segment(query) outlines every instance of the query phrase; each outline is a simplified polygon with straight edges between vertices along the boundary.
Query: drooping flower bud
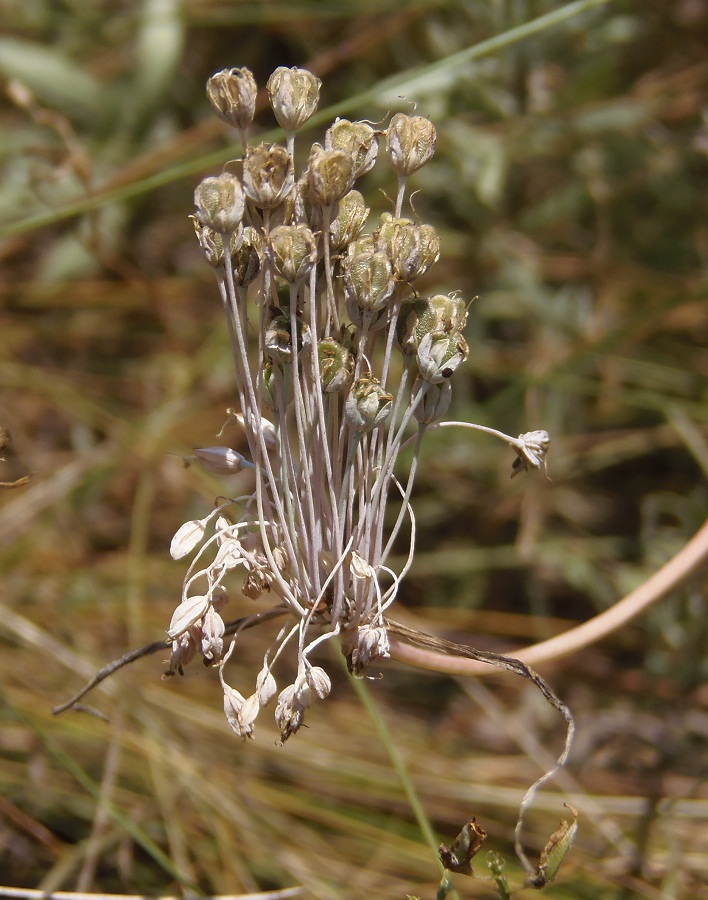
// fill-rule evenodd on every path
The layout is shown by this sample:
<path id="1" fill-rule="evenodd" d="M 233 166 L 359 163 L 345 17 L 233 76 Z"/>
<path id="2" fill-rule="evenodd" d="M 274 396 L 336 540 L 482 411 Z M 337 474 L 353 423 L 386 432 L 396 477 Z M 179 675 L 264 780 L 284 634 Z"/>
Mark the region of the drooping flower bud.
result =
<path id="1" fill-rule="evenodd" d="M 337 119 L 326 132 L 325 149 L 341 149 L 350 154 L 353 160 L 354 178 L 358 178 L 370 170 L 375 163 L 378 151 L 378 139 L 373 127 L 362 121 L 352 122 L 345 119 Z"/>
<path id="2" fill-rule="evenodd" d="M 294 132 L 312 116 L 316 110 L 319 102 L 321 80 L 308 70 L 297 68 L 278 67 L 272 74 L 267 83 L 267 87 L 270 103 L 278 123 L 287 132 Z"/>
<path id="3" fill-rule="evenodd" d="M 220 234 L 227 234 L 235 230 L 242 222 L 244 210 L 244 195 L 242 186 L 237 177 L 225 171 L 222 175 L 204 178 L 194 191 L 194 200 L 199 221 Z"/>
<path id="4" fill-rule="evenodd" d="M 421 341 L 417 353 L 417 361 L 421 378 L 433 384 L 438 384 L 450 378 L 456 369 L 467 357 L 469 348 L 465 339 L 460 333 L 446 334 L 442 332 L 428 332 Z"/>
<path id="5" fill-rule="evenodd" d="M 451 401 L 452 391 L 451 381 L 447 380 L 437 384 L 429 383 L 418 377 L 413 385 L 412 394 L 414 398 L 427 384 L 424 395 L 415 407 L 414 414 L 417 421 L 422 424 L 430 424 L 440 420 L 448 410 Z"/>
<path id="6" fill-rule="evenodd" d="M 245 738 L 251 738 L 254 728 L 254 723 L 260 708 L 257 695 L 252 695 L 248 698 L 244 698 L 240 692 L 226 684 L 222 674 L 221 678 L 224 697 L 224 711 L 229 725 L 237 736 Z"/>
<path id="7" fill-rule="evenodd" d="M 201 636 L 201 650 L 203 658 L 206 662 L 211 664 L 220 660 L 223 654 L 223 638 L 225 630 L 225 624 L 220 616 L 211 605 L 203 617 L 200 628 Z"/>
<path id="8" fill-rule="evenodd" d="M 347 424 L 355 432 L 367 432 L 383 422 L 390 414 L 392 407 L 393 396 L 381 387 L 379 380 L 370 375 L 366 375 L 356 380 L 353 385 L 346 400 L 344 413 Z"/>
<path id="9" fill-rule="evenodd" d="M 294 186 L 294 178 L 292 164 L 286 149 L 279 145 L 268 145 L 263 143 L 254 148 L 249 148 L 243 163 L 243 188 L 247 197 L 258 209 L 271 209 L 283 202 Z"/>
<path id="10" fill-rule="evenodd" d="M 331 691 L 331 681 L 327 673 L 322 667 L 314 666 L 307 666 L 305 676 L 308 686 L 320 700 L 325 699 Z"/>
<path id="11" fill-rule="evenodd" d="M 261 706 L 265 706 L 271 701 L 277 690 L 277 685 L 275 679 L 268 666 L 264 664 L 257 677 L 256 682 L 257 693 Z"/>
<path id="12" fill-rule="evenodd" d="M 294 684 L 286 687 L 279 695 L 275 713 L 276 724 L 281 732 L 281 741 L 284 742 L 302 726 L 305 708 L 301 700 L 300 694 Z"/>
<path id="13" fill-rule="evenodd" d="M 213 446 L 204 448 L 194 448 L 194 455 L 206 470 L 214 474 L 223 475 L 229 475 L 238 473 L 244 468 L 255 468 L 254 464 L 247 460 L 243 455 L 228 447 L 220 446 Z"/>
<path id="14" fill-rule="evenodd" d="M 206 532 L 206 526 L 210 518 L 210 516 L 200 520 L 191 520 L 183 524 L 174 535 L 171 542 L 170 550 L 170 554 L 174 560 L 181 559 L 189 553 L 204 539 Z"/>
<path id="15" fill-rule="evenodd" d="M 519 435 L 516 450 L 517 456 L 512 465 L 512 478 L 523 471 L 528 471 L 529 465 L 535 468 L 546 468 L 546 456 L 550 443 L 550 436 L 546 430 L 537 430 Z"/>
<path id="16" fill-rule="evenodd" d="M 202 618 L 209 608 L 209 599 L 205 596 L 196 596 L 187 599 L 179 604 L 174 612 L 167 632 L 169 637 L 174 640 L 186 631 Z"/>
<path id="17" fill-rule="evenodd" d="M 386 132 L 386 147 L 394 172 L 400 176 L 408 176 L 415 172 L 430 160 L 434 154 L 436 142 L 436 130 L 430 121 L 420 116 L 411 116 L 401 113 L 394 115 Z"/>
<path id="18" fill-rule="evenodd" d="M 320 144 L 314 144 L 308 161 L 307 178 L 309 194 L 312 202 L 324 207 L 332 206 L 345 196 L 352 187 L 354 180 L 353 160 L 350 154 L 343 150 L 325 150 Z"/>
<path id="19" fill-rule="evenodd" d="M 280 275 L 291 285 L 301 282 L 308 277 L 310 271 L 317 261 L 317 242 L 310 228 L 305 225 L 280 225 L 271 231 L 266 251 L 268 257 L 276 272 Z"/>
<path id="20" fill-rule="evenodd" d="M 252 72 L 246 68 L 231 68 L 215 73 L 207 82 L 207 96 L 212 107 L 217 116 L 230 125 L 240 129 L 248 128 L 254 118 L 257 87 Z"/>
<path id="21" fill-rule="evenodd" d="M 347 658 L 349 670 L 355 675 L 360 675 L 373 660 L 390 657 L 390 647 L 387 633 L 385 627 L 381 625 L 366 624 L 358 628 L 345 632 L 342 644 L 342 651 Z"/>
<path id="22" fill-rule="evenodd" d="M 377 311 L 383 308 L 391 296 L 395 287 L 391 263 L 384 252 L 370 251 L 347 257 L 344 263 L 344 281 L 346 290 L 349 297 L 354 300 L 361 309 L 371 311 Z"/>
<path id="23" fill-rule="evenodd" d="M 349 386 L 354 369 L 354 359 L 351 353 L 341 344 L 332 338 L 324 338 L 318 342 L 318 354 L 321 384 L 324 393 L 337 393 L 343 391 Z"/>

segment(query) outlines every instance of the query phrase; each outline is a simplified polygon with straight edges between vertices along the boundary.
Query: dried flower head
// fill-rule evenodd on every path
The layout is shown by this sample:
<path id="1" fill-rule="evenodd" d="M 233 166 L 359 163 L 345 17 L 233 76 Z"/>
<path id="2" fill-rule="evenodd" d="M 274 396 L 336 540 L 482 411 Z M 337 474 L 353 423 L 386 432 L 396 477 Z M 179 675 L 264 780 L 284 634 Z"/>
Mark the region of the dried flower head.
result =
<path id="1" fill-rule="evenodd" d="M 455 295 L 418 296 L 411 285 L 437 261 L 441 244 L 434 227 L 402 216 L 406 179 L 431 158 L 435 145 L 435 128 L 422 116 L 394 115 L 386 131 L 386 149 L 399 186 L 394 207 L 371 233 L 363 233 L 369 210 L 353 182 L 372 168 L 378 152 L 378 135 L 368 123 L 337 120 L 327 132 L 324 145 L 312 145 L 305 170 L 295 178 L 293 134 L 317 109 L 320 80 L 305 70 L 279 68 L 267 83 L 271 104 L 286 133 L 286 146 L 261 144 L 245 151 L 240 178 L 228 173 L 204 180 L 195 192 L 197 241 L 215 274 L 227 318 L 237 379 L 238 407 L 227 414 L 248 447 L 210 446 L 195 449 L 194 457 L 212 472 L 243 481 L 242 497 L 224 501 L 202 519 L 184 523 L 170 546 L 173 558 L 194 557 L 168 631 L 172 644 L 171 672 L 180 671 L 199 652 L 207 664 L 218 665 L 228 723 L 237 736 L 251 737 L 258 711 L 277 695 L 275 718 L 283 741 L 299 730 L 310 707 L 328 696 L 332 686 L 327 671 L 309 661 L 314 647 L 336 638 L 355 675 L 389 655 L 387 608 L 395 601 L 402 574 L 386 565 L 395 540 L 412 520 L 410 500 L 422 435 L 445 415 L 451 400 L 451 380 L 469 352 L 464 335 L 468 306 Z M 246 600 L 271 603 L 271 614 L 288 616 L 267 652 L 251 693 L 242 694 L 226 682 L 224 672 L 235 643 L 225 649 L 222 610 L 235 581 Z M 247 121 L 255 87 L 247 70 L 231 69 L 210 78 L 208 94 L 217 114 L 240 127 Z M 512 438 L 482 426 L 470 426 L 502 437 L 518 455 L 514 470 L 544 465 L 549 435 L 539 431 Z M 273 668 L 289 646 L 297 656 L 297 678 L 278 692 Z M 400 450 L 417 433 L 414 463 L 407 475 L 396 470 Z M 398 516 L 391 529 L 386 513 L 389 497 L 400 496 Z"/>

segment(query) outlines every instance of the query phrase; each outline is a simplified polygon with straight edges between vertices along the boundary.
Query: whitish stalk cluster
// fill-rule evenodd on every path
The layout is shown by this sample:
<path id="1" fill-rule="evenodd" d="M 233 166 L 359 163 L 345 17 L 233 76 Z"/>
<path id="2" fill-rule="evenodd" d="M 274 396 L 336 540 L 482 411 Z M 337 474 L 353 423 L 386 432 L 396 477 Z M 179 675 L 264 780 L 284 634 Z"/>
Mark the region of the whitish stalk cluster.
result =
<path id="1" fill-rule="evenodd" d="M 248 146 L 247 133 L 255 111 L 256 84 L 248 69 L 223 70 L 208 81 L 207 94 L 216 113 L 241 133 L 244 157 L 219 176 L 205 178 L 196 189 L 194 225 L 200 246 L 217 279 L 232 344 L 240 409 L 228 411 L 245 435 L 249 458 L 224 445 L 196 449 L 195 456 L 209 470 L 226 475 L 243 472 L 248 485 L 244 495 L 220 504 L 202 520 L 185 523 L 174 536 L 171 551 L 175 559 L 197 551 L 168 631 L 173 643 L 171 671 L 179 671 L 197 652 L 219 668 L 228 723 L 238 735 L 250 737 L 258 710 L 278 694 L 275 715 L 283 741 L 300 727 L 306 707 L 330 692 L 329 675 L 309 658 L 318 643 L 337 637 L 353 671 L 359 674 L 371 660 L 389 655 L 385 615 L 412 560 L 415 529 L 409 502 L 422 436 L 449 408 L 452 376 L 469 352 L 463 333 L 468 307 L 459 296 L 420 296 L 414 283 L 439 257 L 439 238 L 433 227 L 402 216 L 408 177 L 432 158 L 437 137 L 432 123 L 417 115 L 396 114 L 382 131 L 362 121 L 335 120 L 321 144 L 312 144 L 302 173 L 296 176 L 295 133 L 317 108 L 321 81 L 307 70 L 278 68 L 267 82 L 271 106 L 286 135 L 286 144 Z M 242 572 L 241 593 L 252 599 L 266 595 L 289 615 L 267 654 L 251 695 L 244 696 L 225 681 L 224 631 L 221 612 L 227 600 L 226 582 L 235 570 Z M 395 207 L 365 234 L 369 210 L 355 184 L 376 162 L 380 141 L 397 180 Z M 516 467 L 542 466 L 549 435 L 537 431 L 519 438 L 502 437 L 517 450 Z M 272 669 L 285 646 L 297 647 L 296 681 L 278 692 Z M 403 527 L 411 538 L 407 563 L 396 573 L 387 564 L 395 539 Z M 414 441 L 413 461 L 401 484 L 394 472 L 401 447 Z M 385 529 L 386 503 L 398 504 L 396 523 Z"/>

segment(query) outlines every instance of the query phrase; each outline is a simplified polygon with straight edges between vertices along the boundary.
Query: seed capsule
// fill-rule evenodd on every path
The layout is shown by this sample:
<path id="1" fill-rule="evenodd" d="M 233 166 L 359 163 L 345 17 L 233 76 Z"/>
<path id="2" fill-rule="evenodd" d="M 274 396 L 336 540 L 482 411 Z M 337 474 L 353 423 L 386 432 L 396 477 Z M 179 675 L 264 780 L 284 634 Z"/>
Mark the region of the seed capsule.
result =
<path id="1" fill-rule="evenodd" d="M 269 78 L 267 85 L 269 99 L 277 121 L 286 132 L 294 132 L 315 113 L 319 102 L 321 80 L 308 70 L 297 68 L 278 67 Z"/>
<path id="2" fill-rule="evenodd" d="M 434 154 L 436 142 L 436 130 L 430 121 L 420 116 L 411 116 L 401 113 L 394 115 L 386 132 L 386 147 L 394 172 L 400 176 L 409 176 L 428 162 Z"/>
<path id="3" fill-rule="evenodd" d="M 257 91 L 256 83 L 252 72 L 246 68 L 230 68 L 216 73 L 208 80 L 206 90 L 208 99 L 216 115 L 228 124 L 241 129 L 247 128 L 253 121 Z"/>
<path id="4" fill-rule="evenodd" d="M 243 163 L 243 186 L 246 196 L 258 209 L 271 209 L 281 204 L 290 193 L 294 185 L 294 178 L 291 161 L 285 148 L 279 145 L 268 145 L 263 143 L 255 148 L 249 148 Z"/>
<path id="5" fill-rule="evenodd" d="M 238 179 L 227 171 L 218 176 L 205 178 L 196 188 L 194 194 L 194 200 L 197 211 L 197 217 L 200 222 L 220 234 L 227 234 L 233 232 L 242 222 L 244 211 L 244 192 Z"/>

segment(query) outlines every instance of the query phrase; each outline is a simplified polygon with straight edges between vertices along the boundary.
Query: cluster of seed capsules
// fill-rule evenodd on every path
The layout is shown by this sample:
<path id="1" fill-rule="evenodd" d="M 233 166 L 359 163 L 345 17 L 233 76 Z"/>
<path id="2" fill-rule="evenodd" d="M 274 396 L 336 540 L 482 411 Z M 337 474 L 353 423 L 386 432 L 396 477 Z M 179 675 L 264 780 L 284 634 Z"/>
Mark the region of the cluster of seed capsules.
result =
<path id="1" fill-rule="evenodd" d="M 168 633 L 173 640 L 172 671 L 177 671 L 197 653 L 220 670 L 228 721 L 237 734 L 250 737 L 256 714 L 278 691 L 272 669 L 287 645 L 297 645 L 297 677 L 279 695 L 275 717 L 284 740 L 301 725 L 305 708 L 330 692 L 325 670 L 310 663 L 309 654 L 323 641 L 337 637 L 353 671 L 359 673 L 374 659 L 388 655 L 385 615 L 413 558 L 415 527 L 410 501 L 422 436 L 449 408 L 452 376 L 469 351 L 463 334 L 468 306 L 459 296 L 419 294 L 414 284 L 439 257 L 439 239 L 434 227 L 403 216 L 408 178 L 433 157 L 436 129 L 422 116 L 397 113 L 380 129 L 364 121 L 337 119 L 303 156 L 298 176 L 295 135 L 317 110 L 321 81 L 306 69 L 277 68 L 266 85 L 272 111 L 285 133 L 285 143 L 248 145 L 258 91 L 251 71 L 237 68 L 216 73 L 208 82 L 207 95 L 216 114 L 240 133 L 244 153 L 219 175 L 203 179 L 195 191 L 194 225 L 201 250 L 216 275 L 232 344 L 239 408 L 229 413 L 241 431 L 242 453 L 230 447 L 201 447 L 194 454 L 210 470 L 249 479 L 247 493 L 220 505 L 202 520 L 185 523 L 172 541 L 175 559 L 197 550 Z M 251 599 L 269 598 L 287 619 L 267 653 L 253 693 L 246 698 L 224 681 L 224 625 L 220 613 L 227 598 L 225 580 L 238 567 L 242 572 L 241 592 Z M 356 184 L 375 164 L 381 144 L 396 179 L 395 201 L 368 232 L 370 210 Z M 396 573 L 386 563 L 401 531 L 409 537 L 408 559 Z M 413 461 L 404 474 L 395 470 L 401 447 L 414 443 Z M 398 516 L 386 517 L 387 503 L 396 505 Z"/>

